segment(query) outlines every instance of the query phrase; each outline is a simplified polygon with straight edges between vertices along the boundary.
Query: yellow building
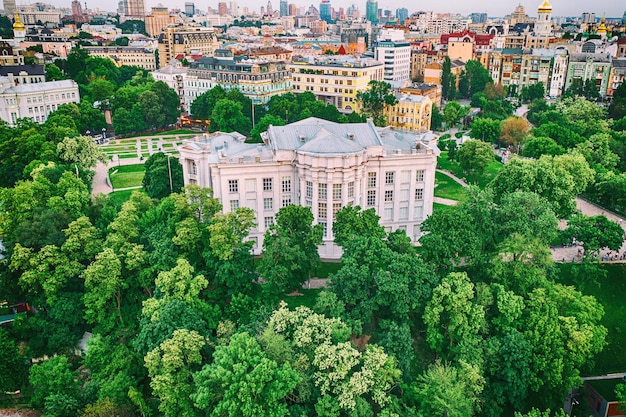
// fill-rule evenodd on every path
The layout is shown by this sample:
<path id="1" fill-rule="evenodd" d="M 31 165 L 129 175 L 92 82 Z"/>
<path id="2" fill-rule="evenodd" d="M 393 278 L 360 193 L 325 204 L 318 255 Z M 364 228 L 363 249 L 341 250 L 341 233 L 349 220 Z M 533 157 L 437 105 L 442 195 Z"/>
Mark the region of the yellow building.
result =
<path id="1" fill-rule="evenodd" d="M 88 51 L 91 56 L 94 56 L 111 59 L 118 66 L 126 65 L 127 66 L 136 66 L 151 71 L 156 70 L 156 59 L 154 50 L 141 47 L 105 46 L 87 46 L 83 48 Z"/>
<path id="2" fill-rule="evenodd" d="M 385 110 L 385 114 L 387 121 L 387 125 L 399 130 L 418 133 L 423 133 L 430 130 L 431 115 L 432 109 L 432 101 L 426 96 L 398 93 L 396 97 L 398 101 L 394 106 L 387 106 Z"/>
<path id="3" fill-rule="evenodd" d="M 366 89 L 371 80 L 383 81 L 384 64 L 370 58 L 360 58 L 350 55 L 327 56 L 321 55 L 319 56 L 294 56 L 289 68 L 292 74 L 293 92 L 297 94 L 307 91 L 312 92 L 319 100 L 335 105 L 340 112 L 347 113 L 359 110 L 356 96 L 359 91 Z"/>
<path id="4" fill-rule="evenodd" d="M 175 16 L 169 14 L 168 8 L 162 5 L 158 5 L 157 7 L 152 7 L 151 14 L 145 17 L 145 25 L 146 31 L 149 35 L 153 37 L 157 37 L 161 32 L 165 28 L 170 25 L 175 23 Z"/>
<path id="5" fill-rule="evenodd" d="M 214 30 L 201 26 L 179 25 L 177 26 L 169 26 L 163 29 L 158 39 L 159 59 L 159 66 L 165 66 L 179 54 L 183 56 L 194 54 L 209 56 L 213 56 L 215 51 L 220 48 L 220 43 Z"/>

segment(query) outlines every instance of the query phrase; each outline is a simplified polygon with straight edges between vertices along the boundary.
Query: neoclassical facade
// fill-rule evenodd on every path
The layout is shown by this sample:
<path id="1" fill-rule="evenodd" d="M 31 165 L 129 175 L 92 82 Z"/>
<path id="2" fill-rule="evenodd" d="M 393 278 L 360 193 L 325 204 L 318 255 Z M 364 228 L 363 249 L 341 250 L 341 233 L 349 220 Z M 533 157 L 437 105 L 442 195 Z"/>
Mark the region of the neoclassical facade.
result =
<path id="1" fill-rule="evenodd" d="M 328 258 L 339 258 L 342 250 L 333 243 L 332 224 L 338 211 L 345 206 L 360 206 L 365 209 L 374 208 L 381 219 L 381 224 L 389 231 L 401 229 L 415 242 L 421 236 L 420 224 L 432 211 L 436 161 L 439 154 L 435 137 L 431 132 L 419 135 L 399 132 L 388 128 L 377 128 L 371 122 L 354 124 L 339 124 L 315 118 L 310 118 L 284 126 L 270 126 L 263 136 L 264 144 L 246 144 L 243 136 L 237 133 L 222 133 L 208 134 L 184 141 L 179 150 L 186 185 L 195 184 L 213 189 L 215 196 L 222 201 L 224 213 L 242 207 L 248 207 L 256 213 L 257 227 L 251 231 L 250 238 L 255 242 L 254 252 L 260 254 L 264 233 L 273 223 L 279 208 L 294 204 L 310 207 L 316 223 L 324 225 L 324 242 L 319 249 L 321 257 Z"/>

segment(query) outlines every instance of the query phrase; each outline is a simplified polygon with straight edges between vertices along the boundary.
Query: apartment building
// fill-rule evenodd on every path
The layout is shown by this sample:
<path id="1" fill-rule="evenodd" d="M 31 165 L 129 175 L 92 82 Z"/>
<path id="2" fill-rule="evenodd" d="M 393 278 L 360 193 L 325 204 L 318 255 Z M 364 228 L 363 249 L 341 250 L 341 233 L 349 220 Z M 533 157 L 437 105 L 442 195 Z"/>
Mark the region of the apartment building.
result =
<path id="1" fill-rule="evenodd" d="M 371 80 L 382 81 L 384 68 L 383 64 L 371 58 L 359 58 L 349 55 L 332 56 L 322 55 L 320 56 L 302 56 L 294 57 L 289 67 L 291 74 L 294 94 L 310 91 L 315 95 L 317 99 L 333 105 L 342 113 L 349 113 L 360 110 L 355 96 L 360 91 L 366 89 L 368 84 Z"/>
<path id="2" fill-rule="evenodd" d="M 208 28 L 201 26 L 180 25 L 176 26 L 169 26 L 163 29 L 158 38 L 159 61 L 158 66 L 167 65 L 171 60 L 181 53 L 184 56 L 194 53 L 210 56 L 220 47 L 220 43 L 213 29 Z"/>
<path id="3" fill-rule="evenodd" d="M 570 53 L 566 79 L 564 87 L 565 91 L 570 88 L 575 79 L 579 79 L 584 82 L 589 79 L 594 80 L 598 89 L 600 96 L 604 97 L 607 93 L 609 82 L 609 77 L 611 70 L 611 59 L 608 55 L 600 54 Z"/>
<path id="4" fill-rule="evenodd" d="M 403 31 L 399 30 L 383 30 L 379 33 L 377 45 L 374 51 L 376 60 L 383 63 L 384 67 L 383 79 L 396 88 L 401 87 L 411 81 L 411 46 L 409 42 L 405 40 Z"/>
<path id="5" fill-rule="evenodd" d="M 58 108 L 59 105 L 70 103 L 79 103 L 80 99 L 78 85 L 73 80 L 69 80 L 23 84 L 15 85 L 15 80 L 11 77 L 4 77 L 0 76 L 0 118 L 10 124 L 8 125 L 14 126 L 19 118 L 30 118 L 39 123 L 45 122 L 50 113 Z"/>
<path id="6" fill-rule="evenodd" d="M 111 59 L 118 67 L 123 65 L 140 67 L 149 71 L 153 71 L 156 70 L 156 58 L 154 50 L 148 49 L 149 48 L 126 46 L 85 46 L 84 49 L 88 51 L 91 56 L 94 56 Z"/>
<path id="7" fill-rule="evenodd" d="M 626 82 L 626 58 L 619 58 L 617 59 L 613 59 L 608 81 L 607 85 L 606 96 L 608 97 L 612 97 L 615 91 L 622 83 Z"/>
<path id="8" fill-rule="evenodd" d="M 387 125 L 399 130 L 407 132 L 424 133 L 430 130 L 430 123 L 433 103 L 427 96 L 402 93 L 396 93 L 397 103 L 392 106 L 387 106 L 385 110 L 385 114 L 387 121 Z"/>
<path id="9" fill-rule="evenodd" d="M 254 104 L 266 104 L 272 96 L 290 92 L 292 88 L 290 72 L 285 61 L 253 59 L 234 58 L 230 50 L 217 50 L 214 57 L 204 57 L 193 63 L 189 67 L 185 81 L 185 103 L 188 109 L 195 98 L 217 85 L 219 85 L 227 91 L 237 89 L 252 100 Z"/>
<path id="10" fill-rule="evenodd" d="M 374 208 L 386 230 L 404 230 L 414 242 L 421 236 L 420 226 L 423 220 L 432 213 L 434 182 L 436 162 L 439 152 L 432 134 L 401 133 L 390 128 L 377 128 L 372 123 L 340 124 L 314 118 L 310 118 L 283 126 L 271 126 L 262 135 L 264 144 L 246 144 L 244 136 L 237 133 L 216 133 L 185 141 L 179 148 L 185 184 L 195 184 L 212 189 L 215 197 L 221 200 L 224 212 L 234 211 L 239 207 L 247 207 L 255 211 L 257 227 L 251 231 L 250 237 L 254 242 L 254 253 L 260 253 L 265 232 L 274 222 L 276 214 L 281 207 L 296 204 L 311 208 L 315 223 L 324 225 L 324 240 L 318 251 L 322 257 L 335 259 L 341 257 L 341 249 L 333 243 L 332 224 L 338 211 L 345 206 L 360 206 L 365 209 Z"/>
<path id="11" fill-rule="evenodd" d="M 0 65 L 0 77 L 8 77 L 13 80 L 15 85 L 22 84 L 42 83 L 46 81 L 46 73 L 43 65 Z"/>
<path id="12" fill-rule="evenodd" d="M 174 24 L 176 19 L 174 15 L 170 15 L 168 8 L 160 4 L 159 6 L 151 8 L 151 13 L 145 17 L 145 24 L 146 32 L 152 37 L 157 37 L 164 29 L 170 25 Z"/>
<path id="13" fill-rule="evenodd" d="M 185 79 L 187 74 L 188 68 L 183 66 L 179 61 L 173 60 L 170 65 L 151 72 L 151 74 L 155 81 L 163 81 L 178 94 L 180 101 L 180 106 L 184 113 L 188 110 L 185 98 Z"/>

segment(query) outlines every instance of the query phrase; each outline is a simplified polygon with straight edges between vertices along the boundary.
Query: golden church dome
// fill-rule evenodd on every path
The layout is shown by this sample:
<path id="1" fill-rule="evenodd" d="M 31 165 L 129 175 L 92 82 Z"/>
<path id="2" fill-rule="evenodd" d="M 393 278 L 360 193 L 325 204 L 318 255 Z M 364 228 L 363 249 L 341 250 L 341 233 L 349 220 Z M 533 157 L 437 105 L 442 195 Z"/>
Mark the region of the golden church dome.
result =
<path id="1" fill-rule="evenodd" d="M 538 7 L 538 11 L 539 13 L 544 12 L 552 12 L 552 6 L 548 0 L 543 0 L 543 3 Z"/>
<path id="2" fill-rule="evenodd" d="M 24 30 L 26 29 L 19 16 L 19 14 L 16 10 L 15 15 L 15 22 L 13 25 L 13 30 Z"/>

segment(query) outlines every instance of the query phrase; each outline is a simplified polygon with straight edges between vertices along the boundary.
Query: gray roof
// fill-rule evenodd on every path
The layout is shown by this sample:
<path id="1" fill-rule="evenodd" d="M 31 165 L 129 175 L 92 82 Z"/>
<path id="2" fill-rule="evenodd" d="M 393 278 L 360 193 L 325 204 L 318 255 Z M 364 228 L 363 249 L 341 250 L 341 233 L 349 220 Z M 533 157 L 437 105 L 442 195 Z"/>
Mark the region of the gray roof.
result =
<path id="1" fill-rule="evenodd" d="M 30 93 L 43 92 L 53 90 L 70 88 L 77 87 L 76 81 L 70 80 L 62 80 L 60 81 L 55 81 L 39 83 L 23 84 L 18 85 L 7 89 L 2 92 L 4 93 Z"/>
<path id="2" fill-rule="evenodd" d="M 35 75 L 45 75 L 44 65 L 5 65 L 0 67 L 0 76 L 6 76 L 9 74 L 13 74 L 14 76 L 19 75 L 22 71 L 32 76 Z"/>
<path id="3" fill-rule="evenodd" d="M 270 126 L 266 133 L 271 147 L 275 150 L 292 150 L 320 154 L 352 154 L 361 152 L 370 146 L 381 146 L 382 143 L 372 123 L 340 124 L 312 117 L 284 126 Z"/>

